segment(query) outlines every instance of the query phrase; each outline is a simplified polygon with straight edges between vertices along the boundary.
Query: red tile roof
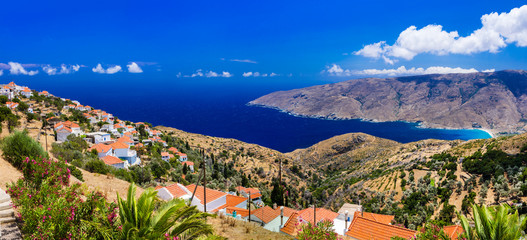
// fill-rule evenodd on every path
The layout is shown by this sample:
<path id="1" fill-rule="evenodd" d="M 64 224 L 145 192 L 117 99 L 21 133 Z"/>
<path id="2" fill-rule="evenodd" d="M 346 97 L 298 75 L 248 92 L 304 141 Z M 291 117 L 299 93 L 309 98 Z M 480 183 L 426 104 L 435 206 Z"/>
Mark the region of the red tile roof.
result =
<path id="1" fill-rule="evenodd" d="M 235 210 L 238 216 L 239 215 L 243 217 L 247 217 L 249 214 L 249 213 L 248 209 L 246 209 L 235 207 L 227 207 L 226 210 L 227 213 L 232 214 Z"/>
<path id="2" fill-rule="evenodd" d="M 164 157 L 168 157 L 169 155 L 169 153 L 167 152 L 161 152 L 161 156 Z"/>
<path id="3" fill-rule="evenodd" d="M 108 165 L 118 164 L 123 162 L 124 161 L 114 156 L 107 155 L 109 156 L 105 156 L 102 158 L 101 159 Z"/>
<path id="4" fill-rule="evenodd" d="M 301 223 L 311 222 L 313 225 L 314 221 L 314 212 L 313 208 L 308 208 L 303 210 L 293 213 L 285 224 L 281 231 L 290 235 L 294 236 L 296 235 Z M 316 208 L 316 222 L 319 222 L 323 220 L 333 221 L 339 214 L 323 208 Z"/>
<path id="5" fill-rule="evenodd" d="M 111 148 L 112 150 L 112 146 L 100 143 L 95 145 L 94 145 L 88 149 L 90 151 L 94 149 L 99 153 L 105 153 L 109 151 Z"/>
<path id="6" fill-rule="evenodd" d="M 229 207 L 234 207 L 245 201 L 247 201 L 247 199 L 243 197 L 232 195 L 228 194 L 226 198 L 226 205 Z"/>
<path id="7" fill-rule="evenodd" d="M 357 214 L 356 214 L 348 229 L 347 235 L 356 239 L 361 240 L 369 240 L 373 239 L 380 240 L 389 240 L 393 237 L 398 236 L 406 239 L 410 239 L 416 235 L 416 231 L 392 225 L 385 224 L 361 217 Z"/>
<path id="8" fill-rule="evenodd" d="M 179 198 L 183 196 L 189 194 L 184 190 L 177 184 L 172 184 L 174 185 L 167 186 L 166 188 L 175 198 Z"/>
<path id="9" fill-rule="evenodd" d="M 227 195 L 227 193 L 207 188 L 206 189 L 207 204 L 223 196 Z M 204 204 L 203 195 L 204 191 L 203 186 L 198 186 L 196 191 L 195 194 L 195 198 L 196 196 L 199 200 L 200 199 L 201 204 Z M 191 192 L 193 192 L 196 187 L 194 184 L 191 184 L 186 186 L 186 188 Z"/>
<path id="10" fill-rule="evenodd" d="M 121 142 L 117 141 L 119 142 L 115 142 L 111 144 L 110 145 L 115 149 L 128 149 L 129 147 L 128 145 L 122 142 Z"/>
<path id="11" fill-rule="evenodd" d="M 443 227 L 443 231 L 449 236 L 451 240 L 457 240 L 459 235 L 463 233 L 464 231 L 462 227 L 463 226 L 455 225 L 450 225 L 452 226 L 447 226 Z"/>
<path id="12" fill-rule="evenodd" d="M 189 161 L 185 161 L 181 163 L 184 165 L 192 166 L 195 164 L 193 162 Z"/>
<path id="13" fill-rule="evenodd" d="M 252 212 L 251 211 L 251 215 L 256 217 L 261 220 L 266 224 L 275 219 L 275 218 L 280 216 L 281 212 L 280 206 L 275 209 L 272 209 L 274 208 L 267 206 L 263 206 L 265 207 L 259 208 L 257 209 Z M 296 210 L 286 207 L 284 207 L 284 217 L 290 217 L 294 212 L 295 214 Z"/>
<path id="14" fill-rule="evenodd" d="M 173 147 L 171 147 L 167 150 L 175 154 L 179 152 L 177 148 Z"/>
<path id="15" fill-rule="evenodd" d="M 125 135 L 126 136 L 120 137 L 117 141 L 119 142 L 128 143 L 132 143 L 135 142 L 131 140 L 130 137 L 129 137 Z"/>
<path id="16" fill-rule="evenodd" d="M 378 222 L 386 224 L 391 224 L 395 216 L 393 215 L 388 215 L 378 214 L 367 212 L 362 212 L 364 213 L 359 212 L 355 212 L 355 213 L 364 218 Z"/>

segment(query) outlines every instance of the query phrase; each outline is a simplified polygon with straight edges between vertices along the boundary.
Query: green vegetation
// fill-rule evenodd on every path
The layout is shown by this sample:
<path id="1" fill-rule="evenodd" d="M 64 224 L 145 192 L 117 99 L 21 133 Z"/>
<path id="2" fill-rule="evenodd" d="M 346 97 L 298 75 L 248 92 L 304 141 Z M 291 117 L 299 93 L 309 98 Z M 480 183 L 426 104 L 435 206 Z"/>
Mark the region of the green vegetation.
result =
<path id="1" fill-rule="evenodd" d="M 19 169 L 21 169 L 24 161 L 27 157 L 32 158 L 43 157 L 47 157 L 47 154 L 39 143 L 34 140 L 29 136 L 28 136 L 26 131 L 17 131 L 12 134 L 8 136 L 3 139 L 0 145 L 0 149 L 2 150 L 3 158 L 9 162 L 14 166 Z"/>
<path id="2" fill-rule="evenodd" d="M 333 223 L 329 221 L 324 220 L 324 221 L 318 223 L 318 224 L 314 225 L 310 222 L 301 225 L 301 229 L 298 233 L 296 239 L 303 240 L 336 240 L 338 236 L 333 230 L 332 227 L 333 227 Z"/>
<path id="3" fill-rule="evenodd" d="M 526 237 L 524 232 L 527 219 L 524 215 L 521 216 L 508 205 L 503 204 L 497 207 L 489 207 L 473 205 L 472 207 L 472 211 L 474 226 L 470 225 L 468 220 L 465 216 L 459 215 L 463 229 L 464 229 L 463 238 L 469 240 L 510 240 L 523 239 L 520 237 Z"/>

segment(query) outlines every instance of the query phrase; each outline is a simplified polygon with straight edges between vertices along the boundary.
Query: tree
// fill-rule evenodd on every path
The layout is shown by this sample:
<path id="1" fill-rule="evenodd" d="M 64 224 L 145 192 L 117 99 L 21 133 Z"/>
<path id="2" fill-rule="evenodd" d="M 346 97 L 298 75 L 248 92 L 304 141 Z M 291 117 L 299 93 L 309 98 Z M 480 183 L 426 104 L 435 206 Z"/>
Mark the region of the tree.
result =
<path id="1" fill-rule="evenodd" d="M 30 107 L 29 106 L 28 104 L 24 102 L 20 102 L 18 106 L 17 105 L 17 110 L 21 112 L 23 112 L 28 111 L 26 110 Z"/>
<path id="2" fill-rule="evenodd" d="M 22 164 L 26 157 L 33 158 L 42 157 L 47 158 L 47 154 L 39 143 L 29 136 L 28 136 L 26 131 L 17 131 L 12 134 L 6 137 L 2 142 L 0 146 L 1 150 L 2 150 L 4 159 L 11 163 L 14 167 L 21 168 Z"/>
<path id="3" fill-rule="evenodd" d="M 503 204 L 497 207 L 489 207 L 472 205 L 472 210 L 474 221 L 474 227 L 471 227 L 466 217 L 462 215 L 458 215 L 464 230 L 463 236 L 468 240 L 511 240 L 520 239 L 520 237 L 525 237 L 523 230 L 525 227 L 527 218 L 524 215 L 520 216 L 517 210 L 515 212 L 510 206 Z"/>
<path id="4" fill-rule="evenodd" d="M 8 101 L 9 101 L 8 97 L 4 95 L 0 95 L 0 103 L 3 104 L 4 104 Z"/>
<path id="5" fill-rule="evenodd" d="M 199 212 L 195 206 L 187 206 L 184 200 L 176 199 L 166 202 L 159 203 L 156 196 L 157 192 L 151 188 L 145 190 L 138 199 L 135 198 L 136 188 L 133 182 L 129 187 L 126 201 L 122 199 L 117 194 L 119 209 L 119 220 L 122 225 L 122 229 L 120 239 L 163 239 L 169 236 L 189 239 L 204 235 L 208 235 L 213 232 L 212 227 L 206 223 L 206 217 L 211 215 L 205 213 Z M 154 207 L 159 204 L 157 209 Z"/>

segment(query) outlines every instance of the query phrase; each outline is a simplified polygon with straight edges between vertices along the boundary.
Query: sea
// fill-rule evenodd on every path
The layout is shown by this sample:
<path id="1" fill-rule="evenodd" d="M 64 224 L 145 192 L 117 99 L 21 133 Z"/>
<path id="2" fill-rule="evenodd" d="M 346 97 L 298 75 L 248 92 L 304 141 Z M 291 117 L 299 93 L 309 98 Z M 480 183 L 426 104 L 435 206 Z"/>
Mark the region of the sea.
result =
<path id="1" fill-rule="evenodd" d="M 232 138 L 246 142 L 253 143 L 283 152 L 289 152 L 299 148 L 306 148 L 316 143 L 334 136 L 354 132 L 360 132 L 404 143 L 426 139 L 463 140 L 488 138 L 492 137 L 487 132 L 480 130 L 457 130 L 420 128 L 417 123 L 395 122 L 374 123 L 357 120 L 328 120 L 298 117 L 272 109 L 252 106 L 247 106 L 248 102 L 271 92 L 331 83 L 325 80 L 306 77 L 264 77 L 198 78 L 186 78 L 160 72 L 145 74 L 117 73 L 112 75 L 87 72 L 79 72 L 74 74 L 46 76 L 42 73 L 35 76 L 19 76 L 5 75 L 0 78 L 0 83 L 7 83 L 11 81 L 40 91 L 45 90 L 56 96 L 80 101 L 82 105 L 87 105 L 110 112 L 120 119 L 137 122 L 141 121 L 175 128 L 189 132 L 219 137 Z"/>

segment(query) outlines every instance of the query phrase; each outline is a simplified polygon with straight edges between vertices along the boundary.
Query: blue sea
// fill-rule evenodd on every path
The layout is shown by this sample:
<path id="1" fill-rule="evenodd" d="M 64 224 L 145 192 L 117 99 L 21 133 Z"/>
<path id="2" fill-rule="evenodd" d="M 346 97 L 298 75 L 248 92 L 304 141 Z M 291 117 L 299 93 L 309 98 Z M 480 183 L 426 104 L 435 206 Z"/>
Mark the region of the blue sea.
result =
<path id="1" fill-rule="evenodd" d="M 246 142 L 257 144 L 283 152 L 289 152 L 299 148 L 306 148 L 320 141 L 342 134 L 353 132 L 361 132 L 405 143 L 429 138 L 449 140 L 458 139 L 464 140 L 490 137 L 489 133 L 479 130 L 462 130 L 428 129 L 419 128 L 416 123 L 393 122 L 375 123 L 352 120 L 327 120 L 296 117 L 276 110 L 245 105 L 250 101 L 270 92 L 330 83 L 326 81 L 300 77 L 248 78 L 179 78 L 161 73 L 141 74 L 118 73 L 113 75 L 103 75 L 79 72 L 71 75 L 39 76 L 4 76 L 0 78 L 1 83 L 12 81 L 40 91 L 44 89 L 57 96 L 77 100 L 83 104 L 107 111 L 124 120 L 136 121 L 145 121 L 153 124 L 172 127 L 190 132 L 220 137 L 233 138 Z"/>

